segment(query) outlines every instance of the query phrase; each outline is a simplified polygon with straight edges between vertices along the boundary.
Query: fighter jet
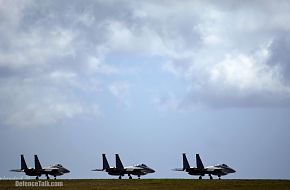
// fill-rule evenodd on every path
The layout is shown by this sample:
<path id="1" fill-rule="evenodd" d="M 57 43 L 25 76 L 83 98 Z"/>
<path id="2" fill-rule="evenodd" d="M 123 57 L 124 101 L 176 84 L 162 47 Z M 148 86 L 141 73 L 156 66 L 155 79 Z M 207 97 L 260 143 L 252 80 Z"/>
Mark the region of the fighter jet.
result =
<path id="1" fill-rule="evenodd" d="M 111 175 L 119 176 L 119 179 L 122 179 L 122 175 L 123 177 L 126 173 L 129 177 L 129 179 L 133 179 L 131 175 L 135 175 L 139 177 L 138 178 L 139 180 L 141 175 L 145 175 L 149 173 L 154 173 L 155 171 L 144 164 L 141 164 L 133 166 L 124 167 L 118 154 L 115 154 L 116 162 L 116 167 L 110 167 L 105 154 L 102 154 L 103 164 L 103 168 L 101 169 L 95 169 L 91 171 L 104 171 Z"/>
<path id="2" fill-rule="evenodd" d="M 24 155 L 21 155 L 21 169 L 14 169 L 9 171 L 16 172 L 23 172 L 27 175 L 30 176 L 36 176 L 36 180 L 37 178 L 38 180 L 41 175 L 41 171 L 35 168 L 28 168 L 24 158 Z"/>
<path id="3" fill-rule="evenodd" d="M 42 174 L 46 175 L 47 179 L 51 179 L 49 177 L 49 175 L 54 176 L 54 179 L 56 179 L 56 176 L 60 176 L 66 173 L 69 173 L 70 171 L 62 166 L 61 164 L 58 164 L 43 168 L 42 167 L 40 163 L 37 155 L 34 155 L 35 163 L 35 167 L 36 169 L 41 171 L 41 175 Z"/>
<path id="4" fill-rule="evenodd" d="M 188 173 L 190 175 L 198 175 L 200 180 L 201 178 L 202 180 L 202 176 L 207 175 L 205 174 L 209 175 L 210 179 L 213 179 L 212 175 L 214 175 L 218 176 L 219 179 L 221 179 L 221 177 L 230 173 L 235 173 L 236 171 L 225 164 L 221 164 L 213 166 L 204 167 L 204 166 L 199 155 L 200 154 L 196 154 L 196 167 L 190 167 L 185 153 L 183 153 L 183 168 L 177 168 L 172 170 L 177 171 L 184 171 Z"/>
<path id="5" fill-rule="evenodd" d="M 49 179 L 49 175 L 53 175 L 56 180 L 56 176 L 58 176 L 71 172 L 62 166 L 63 165 L 58 164 L 53 166 L 42 168 L 42 167 L 37 156 L 38 155 L 34 155 L 35 168 L 28 168 L 24 158 L 24 155 L 21 155 L 21 169 L 14 169 L 9 171 L 16 172 L 24 172 L 26 175 L 31 176 L 36 176 L 36 179 L 40 179 L 39 178 L 42 174 L 46 175 L 47 179 Z"/>

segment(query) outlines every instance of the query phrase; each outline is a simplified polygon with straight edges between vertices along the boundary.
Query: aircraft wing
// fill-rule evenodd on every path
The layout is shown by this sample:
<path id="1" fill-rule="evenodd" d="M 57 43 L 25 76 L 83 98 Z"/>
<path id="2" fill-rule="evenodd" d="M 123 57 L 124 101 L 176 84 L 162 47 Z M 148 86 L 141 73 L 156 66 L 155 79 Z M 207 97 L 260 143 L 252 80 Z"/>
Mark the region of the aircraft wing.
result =
<path id="1" fill-rule="evenodd" d="M 171 170 L 175 171 L 184 171 L 184 169 L 182 168 L 176 168 Z"/>
<path id="2" fill-rule="evenodd" d="M 14 169 L 9 171 L 13 172 L 23 172 L 23 170 L 19 169 Z"/>
<path id="3" fill-rule="evenodd" d="M 144 169 L 142 168 L 134 167 L 130 168 L 132 167 L 129 167 L 125 169 L 126 171 L 131 172 L 136 171 L 140 171 Z"/>
<path id="4" fill-rule="evenodd" d="M 206 170 L 212 172 L 221 172 L 222 170 L 222 168 L 216 167 L 207 167 Z"/>
<path id="5" fill-rule="evenodd" d="M 130 172 L 142 172 L 148 168 L 144 168 L 139 166 L 128 166 L 130 167 L 125 167 L 125 171 Z"/>
<path id="6" fill-rule="evenodd" d="M 59 170 L 59 168 L 56 168 L 53 167 L 49 168 L 43 168 L 42 171 L 47 172 L 54 172 Z"/>

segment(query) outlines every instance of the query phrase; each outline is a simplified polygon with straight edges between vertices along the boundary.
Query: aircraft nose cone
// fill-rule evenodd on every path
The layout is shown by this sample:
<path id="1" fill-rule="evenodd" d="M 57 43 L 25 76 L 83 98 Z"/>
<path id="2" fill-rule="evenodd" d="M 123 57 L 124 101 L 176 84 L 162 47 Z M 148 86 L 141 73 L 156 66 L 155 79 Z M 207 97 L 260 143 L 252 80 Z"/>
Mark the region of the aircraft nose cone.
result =
<path id="1" fill-rule="evenodd" d="M 68 169 L 64 169 L 64 173 L 70 173 L 70 171 Z"/>
<path id="2" fill-rule="evenodd" d="M 235 170 L 231 168 L 230 171 L 231 173 L 235 173 L 236 171 Z"/>
<path id="3" fill-rule="evenodd" d="M 151 169 L 150 170 L 151 173 L 155 173 L 155 170 Z"/>

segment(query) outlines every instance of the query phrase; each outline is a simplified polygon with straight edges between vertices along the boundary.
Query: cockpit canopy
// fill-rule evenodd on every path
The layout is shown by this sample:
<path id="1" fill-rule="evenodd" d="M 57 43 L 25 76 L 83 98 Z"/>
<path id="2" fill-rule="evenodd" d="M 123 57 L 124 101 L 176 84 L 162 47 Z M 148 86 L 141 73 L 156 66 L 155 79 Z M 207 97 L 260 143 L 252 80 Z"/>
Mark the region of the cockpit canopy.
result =
<path id="1" fill-rule="evenodd" d="M 221 164 L 217 165 L 218 167 L 229 168 L 228 165 L 224 164 Z"/>
<path id="2" fill-rule="evenodd" d="M 138 166 L 137 164 L 137 167 L 148 168 L 147 165 L 143 164 L 139 164 Z"/>
<path id="3" fill-rule="evenodd" d="M 60 164 L 56 164 L 56 165 L 53 166 L 59 168 L 60 168 L 64 167 Z"/>

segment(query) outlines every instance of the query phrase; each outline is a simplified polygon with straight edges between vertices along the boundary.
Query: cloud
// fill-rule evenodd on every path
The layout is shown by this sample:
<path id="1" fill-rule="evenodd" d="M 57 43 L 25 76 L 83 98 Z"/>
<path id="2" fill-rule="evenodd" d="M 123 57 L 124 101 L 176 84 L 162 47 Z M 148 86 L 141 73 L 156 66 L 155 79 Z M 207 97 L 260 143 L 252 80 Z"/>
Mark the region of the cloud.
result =
<path id="1" fill-rule="evenodd" d="M 0 116 L 1 120 L 4 125 L 18 127 L 33 127 L 53 125 L 58 121 L 73 117 L 84 112 L 83 106 L 76 103 L 72 103 L 68 100 L 70 99 L 66 94 L 61 92 L 56 88 L 52 86 L 42 86 L 42 82 L 38 81 L 34 81 L 34 79 L 26 79 L 21 82 L 16 79 L 11 79 L 9 80 L 2 80 L 0 94 L 1 92 L 0 104 L 2 108 L 5 108 L 5 110 L 2 109 Z"/>
<path id="2" fill-rule="evenodd" d="M 290 87 L 286 85 L 280 80 L 281 78 L 278 68 L 270 67 L 264 63 L 264 61 L 252 56 L 240 54 L 236 55 L 227 55 L 224 59 L 208 69 L 205 74 L 208 77 L 200 79 L 200 82 L 192 83 L 192 87 L 190 90 L 191 101 L 200 103 L 204 102 L 211 106 L 218 107 L 248 107 L 281 106 L 289 106 L 290 100 Z"/>
<path id="3" fill-rule="evenodd" d="M 289 4 L 279 3 L 275 5 L 268 1 L 260 7 L 258 2 L 248 3 L 231 3 L 225 1 L 219 5 L 210 2 L 210 6 L 201 6 L 207 14 L 200 13 L 198 17 L 202 22 L 195 24 L 194 29 L 200 37 L 200 43 L 195 43 L 195 51 L 182 58 L 172 58 L 163 68 L 179 77 L 183 77 L 189 84 L 188 92 L 185 96 L 184 100 L 179 104 L 193 107 L 201 104 L 213 107 L 290 107 L 290 88 L 287 76 L 288 68 L 287 64 L 288 57 L 286 53 L 289 42 L 285 34 L 289 29 L 286 23 L 290 22 L 290 16 L 284 7 L 289 7 Z"/>
<path id="4" fill-rule="evenodd" d="M 59 33 L 53 34 L 51 36 L 46 34 L 46 32 L 37 34 L 39 31 L 37 33 L 29 34 L 19 34 L 16 40 L 11 41 L 8 47 L 4 47 L 12 50 L 8 51 L 3 50 L 0 56 L 0 68 L 6 68 L 14 70 L 32 67 L 39 67 L 40 64 L 47 64 L 51 61 L 56 61 L 55 58 L 60 59 L 65 56 L 71 53 L 70 46 L 71 46 L 70 42 L 70 37 L 68 33 L 63 31 L 59 31 Z M 43 37 L 46 36 L 46 38 Z"/>
<path id="5" fill-rule="evenodd" d="M 283 81 L 288 85 L 289 85 L 290 79 L 290 66 L 289 61 L 290 63 L 290 57 L 288 52 L 290 51 L 290 40 L 289 35 L 285 34 L 287 33 L 283 33 L 275 37 L 270 47 L 269 48 L 270 53 L 271 51 L 271 55 L 266 64 L 272 67 L 276 67 L 279 68 L 282 80 Z"/>
<path id="6" fill-rule="evenodd" d="M 99 73 L 107 75 L 110 75 L 121 74 L 121 69 L 120 69 L 115 66 L 110 65 L 106 64 L 104 64 L 104 60 L 102 58 L 93 56 L 89 56 L 87 62 L 88 67 L 89 71 L 95 73 Z"/>
<path id="7" fill-rule="evenodd" d="M 173 111 L 177 110 L 181 110 L 180 107 L 180 100 L 177 100 L 177 98 L 175 94 L 171 93 L 166 93 L 168 94 L 158 97 L 155 98 L 154 102 L 157 106 L 159 110 L 163 111 L 167 111 L 169 110 Z"/>
<path id="8" fill-rule="evenodd" d="M 109 91 L 113 96 L 117 98 L 119 106 L 126 107 L 130 106 L 129 98 L 130 94 L 130 85 L 128 83 L 124 82 L 114 82 L 108 87 Z"/>
<path id="9" fill-rule="evenodd" d="M 40 2 L 32 1 L 24 1 L 20 2 L 14 1 L 1 1 L 0 12 L 1 16 L 0 23 L 0 85 L 1 125 L 19 127 L 32 127 L 51 126 L 76 118 L 80 119 L 87 116 L 99 116 L 101 112 L 99 106 L 98 100 L 92 100 L 90 97 L 94 96 L 102 91 L 102 83 L 99 78 L 99 74 L 109 75 L 113 75 L 119 72 L 118 68 L 104 64 L 104 57 L 107 52 L 105 41 L 106 32 L 105 19 L 96 16 L 96 12 L 88 6 L 82 7 L 76 1 L 69 4 L 63 1 L 59 2 L 44 1 Z M 64 6 L 71 7 L 71 9 L 58 9 Z M 101 19 L 102 23 L 98 23 L 96 19 Z"/>
<path id="10" fill-rule="evenodd" d="M 117 62 L 115 55 L 131 56 L 167 60 L 163 67 L 173 77 L 182 78 L 187 85 L 183 97 L 172 89 L 167 90 L 179 96 L 168 96 L 165 91 L 159 102 L 165 104 L 168 109 L 180 109 L 201 104 L 216 107 L 289 106 L 289 57 L 287 53 L 290 46 L 288 34 L 290 23 L 289 4 L 286 0 L 277 2 L 267 1 L 240 2 L 222 1 L 218 3 L 210 1 L 189 1 L 185 2 L 171 1 L 166 3 L 151 1 L 138 2 L 128 1 L 121 3 L 117 1 L 65 1 L 0 1 L 0 77 L 1 83 L 0 96 L 1 114 L 1 118 L 6 125 L 18 125 L 28 115 L 35 116 L 28 125 L 48 125 L 60 121 L 88 114 L 95 107 L 100 112 L 99 102 L 103 101 L 93 97 L 108 90 L 123 106 L 129 106 L 130 94 L 135 82 L 127 78 L 138 65 L 138 61 Z M 95 105 L 90 108 L 85 105 Z"/>

